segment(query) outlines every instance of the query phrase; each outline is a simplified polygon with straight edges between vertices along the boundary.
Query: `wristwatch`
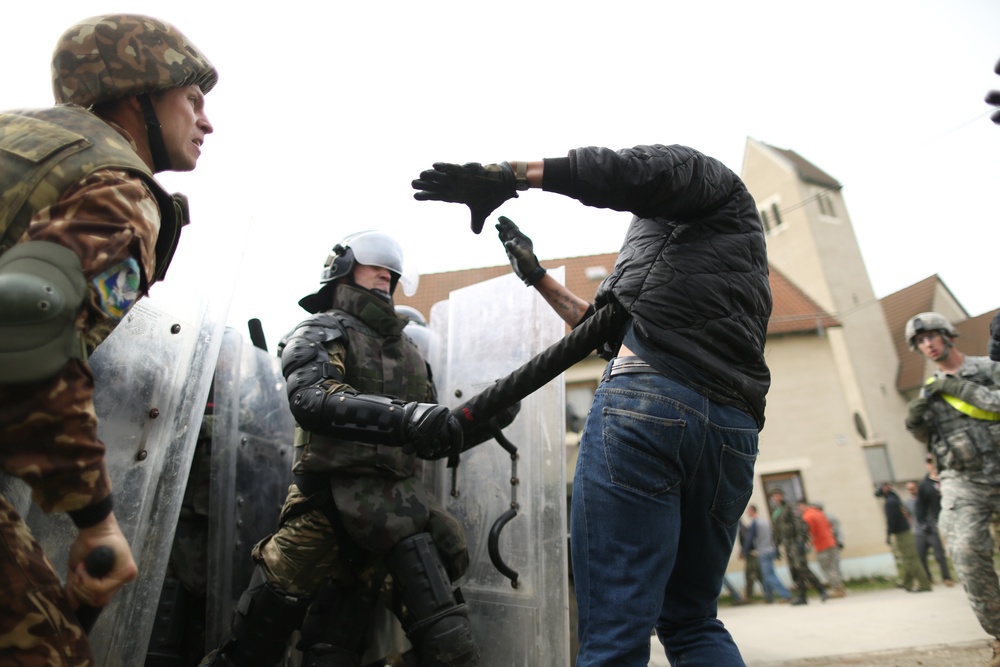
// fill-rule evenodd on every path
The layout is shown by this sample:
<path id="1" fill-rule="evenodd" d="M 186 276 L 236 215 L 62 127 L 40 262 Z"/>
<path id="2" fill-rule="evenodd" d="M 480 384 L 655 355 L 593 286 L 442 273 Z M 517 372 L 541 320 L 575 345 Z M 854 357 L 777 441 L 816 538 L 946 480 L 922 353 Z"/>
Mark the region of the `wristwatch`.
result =
<path id="1" fill-rule="evenodd" d="M 527 177 L 527 171 L 528 163 L 526 162 L 517 161 L 513 163 L 512 167 L 514 168 L 515 176 L 515 190 L 520 191 L 527 191 L 530 187 Z"/>

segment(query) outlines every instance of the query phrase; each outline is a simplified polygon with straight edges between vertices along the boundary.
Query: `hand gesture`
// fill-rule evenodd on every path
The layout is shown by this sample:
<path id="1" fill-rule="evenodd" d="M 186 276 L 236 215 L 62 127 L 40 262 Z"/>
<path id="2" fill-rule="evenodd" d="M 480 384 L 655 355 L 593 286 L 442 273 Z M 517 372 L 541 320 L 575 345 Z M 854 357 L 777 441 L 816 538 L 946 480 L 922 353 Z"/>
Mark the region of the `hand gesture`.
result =
<path id="1" fill-rule="evenodd" d="M 531 239 L 521 232 L 515 223 L 508 218 L 500 215 L 499 222 L 496 226 L 499 238 L 503 244 L 509 261 L 515 274 L 528 286 L 532 286 L 546 274 L 546 270 L 542 267 L 533 251 L 533 243 Z"/>
<path id="2" fill-rule="evenodd" d="M 484 166 L 478 163 L 469 163 L 462 165 L 447 163 L 435 163 L 432 169 L 423 171 L 418 178 L 410 183 L 417 191 L 413 197 L 419 201 L 432 200 L 466 204 L 470 209 L 472 231 L 477 234 L 481 232 L 487 217 L 497 208 L 509 199 L 518 197 L 516 190 L 516 178 L 512 167 L 506 162 Z"/>

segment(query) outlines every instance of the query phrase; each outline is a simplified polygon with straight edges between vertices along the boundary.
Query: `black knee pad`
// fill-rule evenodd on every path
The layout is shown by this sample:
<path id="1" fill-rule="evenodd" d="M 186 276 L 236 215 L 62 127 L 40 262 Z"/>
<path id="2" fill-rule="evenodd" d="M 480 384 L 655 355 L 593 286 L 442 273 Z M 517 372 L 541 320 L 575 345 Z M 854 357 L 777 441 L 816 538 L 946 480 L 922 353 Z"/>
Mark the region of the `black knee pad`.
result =
<path id="1" fill-rule="evenodd" d="M 433 541 L 428 533 L 421 533 L 402 540 L 388 555 L 388 564 L 393 577 L 393 586 L 404 607 L 402 621 L 404 629 L 420 658 L 420 665 L 427 667 L 471 667 L 479 664 L 479 651 L 473 636 L 466 605 L 457 599 Z"/>
<path id="2" fill-rule="evenodd" d="M 250 584 L 239 600 L 234 617 L 229 641 L 223 649 L 223 653 L 235 664 L 244 667 L 272 667 L 281 658 L 291 633 L 300 627 L 310 601 L 310 596 L 291 594 L 276 588 L 267 582 L 262 567 L 258 565 L 253 574 Z"/>

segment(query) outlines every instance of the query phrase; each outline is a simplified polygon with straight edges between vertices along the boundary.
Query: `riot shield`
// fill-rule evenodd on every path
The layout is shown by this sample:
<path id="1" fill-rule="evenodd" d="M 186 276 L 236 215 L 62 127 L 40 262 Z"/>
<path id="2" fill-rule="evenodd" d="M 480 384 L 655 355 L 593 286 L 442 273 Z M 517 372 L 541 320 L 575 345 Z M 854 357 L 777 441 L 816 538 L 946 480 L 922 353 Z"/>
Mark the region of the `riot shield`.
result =
<path id="1" fill-rule="evenodd" d="M 226 329 L 219 355 L 214 388 L 214 420 L 212 450 L 209 524 L 208 579 L 206 619 L 206 640 L 209 647 L 219 646 L 228 634 L 233 608 L 249 582 L 254 566 L 249 553 L 255 543 L 277 528 L 279 513 L 292 479 L 291 473 L 294 427 L 278 358 L 248 343 L 233 329 Z"/>
<path id="2" fill-rule="evenodd" d="M 464 453 L 456 475 L 439 464 L 434 486 L 440 501 L 465 525 L 472 565 L 460 584 L 469 606 L 474 633 L 481 648 L 483 666 L 566 665 L 569 660 L 568 560 L 565 467 L 564 385 L 562 375 L 522 401 L 520 413 L 502 434 L 517 449 L 514 455 L 492 439 Z M 455 407 L 558 341 L 565 333 L 564 323 L 534 290 L 527 290 L 515 276 L 509 275 L 452 292 L 448 300 L 435 305 L 431 313 L 432 328 L 442 342 L 439 350 L 431 352 L 441 403 Z M 497 557 L 508 570 L 507 576 L 493 565 Z M 563 269 L 548 272 L 562 282 Z"/>
<path id="3" fill-rule="evenodd" d="M 105 463 L 112 481 L 116 518 L 131 547 L 139 572 L 137 580 L 121 589 L 102 612 L 89 636 L 97 664 L 108 667 L 141 665 L 144 660 L 186 482 L 220 344 L 228 302 L 224 306 L 189 297 L 184 301 L 164 305 L 151 297 L 140 300 L 90 358 L 96 386 L 94 401 L 99 421 L 99 436 L 106 446 Z M 46 515 L 33 505 L 17 507 L 62 577 L 66 570 L 69 548 L 77 533 L 66 514 Z M 27 495 L 14 493 L 15 502 L 28 500 Z"/>

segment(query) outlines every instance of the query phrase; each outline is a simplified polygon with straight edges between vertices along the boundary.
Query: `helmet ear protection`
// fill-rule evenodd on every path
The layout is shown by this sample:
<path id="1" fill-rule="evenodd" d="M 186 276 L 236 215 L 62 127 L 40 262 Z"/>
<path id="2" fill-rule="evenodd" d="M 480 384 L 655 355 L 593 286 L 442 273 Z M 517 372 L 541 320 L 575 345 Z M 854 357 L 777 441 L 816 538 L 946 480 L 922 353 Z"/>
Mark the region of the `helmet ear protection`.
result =
<path id="1" fill-rule="evenodd" d="M 350 275 L 353 269 L 355 262 L 354 252 L 350 247 L 346 247 L 339 243 L 332 249 L 322 273 L 320 283 L 323 284 L 331 282 L 341 277 Z"/>

